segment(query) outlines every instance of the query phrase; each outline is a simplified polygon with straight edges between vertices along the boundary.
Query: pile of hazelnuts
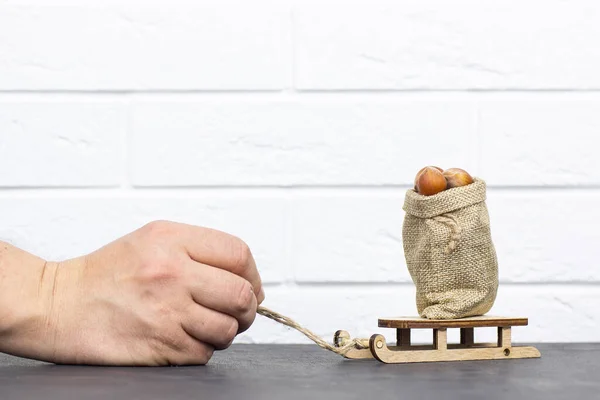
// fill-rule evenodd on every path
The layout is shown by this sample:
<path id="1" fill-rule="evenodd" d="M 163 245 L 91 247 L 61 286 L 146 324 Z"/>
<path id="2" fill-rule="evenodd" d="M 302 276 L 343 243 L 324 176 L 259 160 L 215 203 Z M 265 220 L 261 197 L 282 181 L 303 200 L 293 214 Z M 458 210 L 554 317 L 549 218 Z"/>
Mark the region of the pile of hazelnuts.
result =
<path id="1" fill-rule="evenodd" d="M 472 176 L 464 170 L 459 168 L 452 168 L 445 170 L 435 166 L 428 166 L 423 168 L 416 174 L 414 190 L 421 195 L 430 196 L 441 192 L 447 189 L 469 185 L 474 182 Z"/>

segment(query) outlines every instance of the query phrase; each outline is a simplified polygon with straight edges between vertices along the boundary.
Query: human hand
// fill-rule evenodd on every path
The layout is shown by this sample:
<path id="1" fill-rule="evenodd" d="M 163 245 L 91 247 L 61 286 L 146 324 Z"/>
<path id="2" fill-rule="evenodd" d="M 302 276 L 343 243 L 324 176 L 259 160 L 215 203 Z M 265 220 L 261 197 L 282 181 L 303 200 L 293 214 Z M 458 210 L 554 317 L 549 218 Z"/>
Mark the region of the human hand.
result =
<path id="1" fill-rule="evenodd" d="M 264 299 L 260 276 L 248 246 L 239 239 L 219 231 L 172 222 L 158 221 L 147 225 L 86 256 L 60 263 L 45 263 L 40 273 L 37 299 L 42 309 L 38 312 L 43 321 L 31 320 L 20 333 L 20 340 L 14 338 L 6 343 L 13 346 L 6 351 L 18 355 L 60 363 L 119 365 L 174 365 L 207 363 L 215 350 L 227 348 L 237 334 L 249 328 L 255 319 L 257 307 Z"/>

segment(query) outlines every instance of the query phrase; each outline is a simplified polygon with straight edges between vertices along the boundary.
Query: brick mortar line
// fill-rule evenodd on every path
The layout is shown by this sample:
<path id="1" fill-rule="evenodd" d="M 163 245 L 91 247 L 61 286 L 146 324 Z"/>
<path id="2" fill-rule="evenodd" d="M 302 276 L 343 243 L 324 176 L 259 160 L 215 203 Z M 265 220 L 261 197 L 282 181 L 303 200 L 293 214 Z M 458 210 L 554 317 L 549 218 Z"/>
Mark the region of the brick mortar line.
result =
<path id="1" fill-rule="evenodd" d="M 70 193 L 79 195 L 98 194 L 103 195 L 128 194 L 136 196 L 141 195 L 188 194 L 192 193 L 199 194 L 209 194 L 223 192 L 245 192 L 249 194 L 266 194 L 270 193 L 285 194 L 317 194 L 324 192 L 331 194 L 359 194 L 363 195 L 394 194 L 403 196 L 405 191 L 409 189 L 411 185 L 329 185 L 295 186 L 278 186 L 274 185 L 252 186 L 233 185 L 227 186 L 183 186 L 123 187 L 119 184 L 108 186 L 92 186 L 88 187 L 76 186 L 12 186 L 0 187 L 0 195 L 62 195 Z M 600 185 L 581 186 L 488 186 L 489 193 L 514 194 L 531 194 L 545 192 L 556 192 L 564 194 L 572 194 L 584 192 L 600 192 Z"/>
<path id="2" fill-rule="evenodd" d="M 291 86 L 278 89 L 233 89 L 229 90 L 177 89 L 148 89 L 144 90 L 114 89 L 99 90 L 91 89 L 50 89 L 28 90 L 0 90 L 0 96 L 8 96 L 12 95 L 25 96 L 37 95 L 44 96 L 62 95 L 67 96 L 87 96 L 91 95 L 101 97 L 131 95 L 142 95 L 159 96 L 163 95 L 216 96 L 240 95 L 245 96 L 250 96 L 259 94 L 271 97 L 276 97 L 282 95 L 294 95 L 299 97 L 322 96 L 332 95 L 336 96 L 353 95 L 374 95 L 383 97 L 413 95 L 423 96 L 432 95 L 447 95 L 480 96 L 485 97 L 497 95 L 532 95 L 541 94 L 545 96 L 554 95 L 600 94 L 600 88 L 588 89 L 489 89 L 482 90 L 464 89 L 454 89 L 450 90 L 442 89 L 417 90 L 407 89 L 402 90 L 372 89 L 303 89 Z"/>

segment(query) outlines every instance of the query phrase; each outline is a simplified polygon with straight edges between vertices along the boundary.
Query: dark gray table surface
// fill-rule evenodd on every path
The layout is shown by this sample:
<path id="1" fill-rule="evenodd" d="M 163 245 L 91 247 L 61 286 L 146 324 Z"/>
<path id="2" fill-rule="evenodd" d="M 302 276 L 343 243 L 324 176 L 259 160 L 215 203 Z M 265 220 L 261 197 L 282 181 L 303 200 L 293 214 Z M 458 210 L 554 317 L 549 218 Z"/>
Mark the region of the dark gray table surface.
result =
<path id="1" fill-rule="evenodd" d="M 379 398 L 432 399 L 589 399 L 600 398 L 600 344 L 546 344 L 536 345 L 542 353 L 542 359 L 455 362 L 395 365 L 386 365 L 374 360 L 347 360 L 312 345 L 235 345 L 225 351 L 216 353 L 208 365 L 192 367 L 132 368 L 110 367 L 61 366 L 0 355 L 0 400 L 25 399 L 141 399 L 230 399 L 350 399 L 375 400 Z"/>

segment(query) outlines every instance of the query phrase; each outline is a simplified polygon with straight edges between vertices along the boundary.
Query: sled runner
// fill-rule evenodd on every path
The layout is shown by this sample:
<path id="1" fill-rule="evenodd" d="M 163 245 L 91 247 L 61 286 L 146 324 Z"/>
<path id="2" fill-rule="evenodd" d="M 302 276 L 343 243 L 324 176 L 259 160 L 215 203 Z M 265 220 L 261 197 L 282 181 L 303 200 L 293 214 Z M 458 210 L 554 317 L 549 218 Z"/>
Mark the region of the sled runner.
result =
<path id="1" fill-rule="evenodd" d="M 396 329 L 397 337 L 396 346 L 388 346 L 383 335 L 375 334 L 368 340 L 361 341 L 361 345 L 348 351 L 344 356 L 350 359 L 361 359 L 374 358 L 385 363 L 404 363 L 504 359 L 537 358 L 542 356 L 535 347 L 525 346 L 513 346 L 511 342 L 511 326 L 525 326 L 529 323 L 527 318 L 516 318 L 484 316 L 457 319 L 439 320 L 406 317 L 400 318 L 387 318 L 379 319 L 379 327 Z M 482 327 L 496 327 L 498 334 L 497 343 L 476 343 L 474 339 L 474 329 Z M 411 345 L 411 329 L 433 329 L 433 345 Z M 334 343 L 335 347 L 342 347 L 351 338 L 348 332 L 340 330 L 334 335 Z M 460 329 L 460 343 L 454 344 L 447 344 L 447 329 Z"/>

